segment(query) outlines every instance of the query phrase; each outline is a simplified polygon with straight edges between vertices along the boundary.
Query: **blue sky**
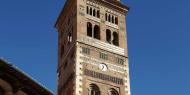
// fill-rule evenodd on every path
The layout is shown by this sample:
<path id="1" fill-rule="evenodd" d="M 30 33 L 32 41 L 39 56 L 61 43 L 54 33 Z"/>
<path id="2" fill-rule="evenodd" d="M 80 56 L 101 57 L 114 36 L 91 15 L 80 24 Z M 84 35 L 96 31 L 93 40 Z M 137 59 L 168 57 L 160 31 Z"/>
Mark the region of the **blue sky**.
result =
<path id="1" fill-rule="evenodd" d="M 130 69 L 132 95 L 189 95 L 190 85 L 190 43 L 189 45 L 190 37 L 190 10 L 190 0 L 123 0 L 123 2 L 128 4 L 131 8 L 128 14 L 127 19 L 128 40 Z M 5 58 L 14 64 L 46 86 L 56 92 L 56 77 L 57 55 L 57 33 L 54 27 L 54 24 L 63 6 L 64 0 L 0 0 L 0 56 Z"/>

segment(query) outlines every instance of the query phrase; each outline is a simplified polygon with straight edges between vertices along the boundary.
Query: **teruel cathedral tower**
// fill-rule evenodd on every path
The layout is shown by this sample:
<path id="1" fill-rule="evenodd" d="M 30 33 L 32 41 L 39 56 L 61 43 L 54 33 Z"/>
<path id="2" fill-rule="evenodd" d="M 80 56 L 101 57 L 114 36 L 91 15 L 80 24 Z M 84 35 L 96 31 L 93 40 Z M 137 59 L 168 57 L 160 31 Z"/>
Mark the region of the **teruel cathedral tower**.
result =
<path id="1" fill-rule="evenodd" d="M 60 95 L 130 95 L 129 67 L 128 60 L 128 53 L 126 33 L 126 15 L 130 7 L 122 4 L 120 0 L 66 0 L 65 5 L 55 25 L 57 29 L 59 37 L 58 40 L 58 67 L 57 71 L 58 75 L 58 87 L 57 94 Z"/>

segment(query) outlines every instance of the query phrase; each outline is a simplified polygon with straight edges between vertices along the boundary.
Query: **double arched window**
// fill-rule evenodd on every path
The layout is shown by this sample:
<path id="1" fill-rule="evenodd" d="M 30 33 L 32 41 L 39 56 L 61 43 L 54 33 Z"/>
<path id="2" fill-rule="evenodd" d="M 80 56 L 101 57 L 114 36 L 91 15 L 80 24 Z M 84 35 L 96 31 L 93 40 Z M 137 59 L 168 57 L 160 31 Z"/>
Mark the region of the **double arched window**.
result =
<path id="1" fill-rule="evenodd" d="M 116 46 L 119 46 L 119 36 L 117 32 L 113 32 L 113 33 L 108 29 L 106 29 L 106 40 L 107 42 Z"/>
<path id="2" fill-rule="evenodd" d="M 98 25 L 94 25 L 93 27 L 92 23 L 88 22 L 87 23 L 87 36 L 100 40 L 101 38 L 100 28 Z M 106 40 L 107 42 L 116 46 L 119 46 L 119 36 L 117 32 L 113 32 L 112 34 L 111 30 L 107 29 L 106 30 Z"/>
<path id="3" fill-rule="evenodd" d="M 89 22 L 87 22 L 87 36 L 92 37 L 96 39 L 100 40 L 100 27 L 97 25 L 96 24 L 93 28 L 93 25 Z"/>
<path id="4" fill-rule="evenodd" d="M 100 28 L 98 25 L 94 25 L 93 27 L 92 23 L 88 22 L 87 23 L 87 36 L 100 40 L 101 38 Z M 116 46 L 119 46 L 119 36 L 117 32 L 111 32 L 111 30 L 107 29 L 106 30 L 106 40 L 107 42 Z"/>
<path id="5" fill-rule="evenodd" d="M 101 93 L 99 87 L 95 84 L 90 84 L 88 90 L 88 95 L 101 95 Z"/>
<path id="6" fill-rule="evenodd" d="M 109 95 L 119 95 L 119 93 L 117 92 L 118 91 L 112 88 L 109 90 Z"/>
<path id="7" fill-rule="evenodd" d="M 86 9 L 86 13 L 90 15 L 95 17 L 100 18 L 100 10 L 98 9 L 87 6 Z"/>
<path id="8" fill-rule="evenodd" d="M 95 84 L 90 84 L 87 90 L 88 90 L 87 93 L 87 95 L 101 95 L 101 92 L 99 87 Z M 118 91 L 116 89 L 112 88 L 108 90 L 108 95 L 119 95 Z"/>

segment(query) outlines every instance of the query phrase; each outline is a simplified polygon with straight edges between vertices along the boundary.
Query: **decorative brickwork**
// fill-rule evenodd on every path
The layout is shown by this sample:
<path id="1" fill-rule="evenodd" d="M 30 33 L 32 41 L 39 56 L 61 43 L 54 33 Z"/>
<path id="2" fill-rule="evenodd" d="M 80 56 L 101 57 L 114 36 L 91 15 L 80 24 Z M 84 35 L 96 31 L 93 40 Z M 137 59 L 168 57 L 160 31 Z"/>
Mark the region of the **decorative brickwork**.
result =
<path id="1" fill-rule="evenodd" d="M 129 8 L 121 3 L 120 0 L 67 0 L 63 9 L 56 23 L 55 27 L 57 28 L 59 36 L 59 47 L 58 54 L 59 52 L 58 63 L 58 95 L 112 95 L 130 95 L 130 89 L 128 57 L 128 52 L 126 34 L 126 14 Z M 73 75 L 72 79 L 70 78 L 71 74 Z"/>

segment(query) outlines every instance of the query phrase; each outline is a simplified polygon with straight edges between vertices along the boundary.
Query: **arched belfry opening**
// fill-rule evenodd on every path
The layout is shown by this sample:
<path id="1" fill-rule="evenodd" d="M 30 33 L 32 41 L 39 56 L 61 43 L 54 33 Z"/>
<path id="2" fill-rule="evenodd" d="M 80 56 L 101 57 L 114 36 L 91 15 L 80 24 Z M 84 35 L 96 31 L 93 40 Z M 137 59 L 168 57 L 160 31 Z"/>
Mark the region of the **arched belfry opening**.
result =
<path id="1" fill-rule="evenodd" d="M 108 29 L 106 29 L 106 41 L 111 44 L 111 31 Z"/>
<path id="2" fill-rule="evenodd" d="M 92 24 L 89 22 L 87 22 L 87 36 L 92 37 Z"/>
<path id="3" fill-rule="evenodd" d="M 100 27 L 97 25 L 95 25 L 94 28 L 94 37 L 95 39 L 99 39 L 100 41 Z"/>
<path id="4" fill-rule="evenodd" d="M 119 95 L 118 91 L 112 88 L 109 90 L 109 95 Z"/>
<path id="5" fill-rule="evenodd" d="M 101 95 L 101 93 L 99 87 L 95 84 L 90 84 L 88 90 L 88 94 L 86 95 Z"/>
<path id="6" fill-rule="evenodd" d="M 113 39 L 112 43 L 116 46 L 119 46 L 119 40 L 118 33 L 117 32 L 113 32 Z"/>

